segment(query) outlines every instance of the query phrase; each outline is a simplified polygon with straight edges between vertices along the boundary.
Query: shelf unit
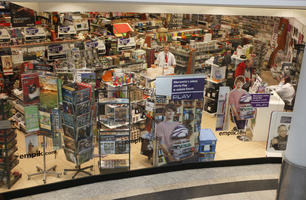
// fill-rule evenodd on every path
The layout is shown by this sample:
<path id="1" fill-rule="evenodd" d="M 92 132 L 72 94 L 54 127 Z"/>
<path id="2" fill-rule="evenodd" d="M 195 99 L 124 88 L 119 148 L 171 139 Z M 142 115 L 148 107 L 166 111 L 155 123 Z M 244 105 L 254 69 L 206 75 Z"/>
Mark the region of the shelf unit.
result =
<path id="1" fill-rule="evenodd" d="M 219 91 L 219 87 L 225 85 L 225 80 L 219 81 L 215 81 L 209 78 L 207 78 L 205 82 L 204 95 L 204 111 L 209 114 L 214 115 L 217 113 L 218 97 Z"/>
<path id="2" fill-rule="evenodd" d="M 99 157 L 98 166 L 101 174 L 116 173 L 114 172 L 129 171 L 130 169 L 130 151 L 131 129 L 131 109 L 130 90 L 128 86 L 116 86 L 118 87 L 107 88 L 107 91 L 103 93 L 108 95 L 107 96 L 99 95 L 99 99 L 98 104 L 99 104 L 98 137 L 98 143 Z M 112 93 L 109 89 L 117 91 L 120 90 L 125 94 L 126 98 L 113 99 Z M 110 124 L 110 120 L 114 121 L 115 124 L 117 119 L 118 120 L 123 123 L 112 125 Z M 101 119 L 100 114 L 104 114 L 104 119 L 102 122 Z M 98 92 L 102 92 L 101 90 Z"/>
<path id="3" fill-rule="evenodd" d="M 17 181 L 18 181 L 21 176 L 21 174 L 17 173 L 12 173 L 12 170 L 17 166 L 19 162 L 18 157 L 14 155 L 15 153 L 18 149 L 16 146 L 17 143 L 16 138 L 17 134 L 14 131 L 14 129 L 11 129 L 11 122 L 7 120 L 1 120 L 0 123 L 0 144 L 1 148 L 0 159 L 1 160 L 0 165 L 0 180 L 6 182 L 6 184 L 9 190 Z M 1 99 L 1 106 L 3 106 L 3 103 Z"/>

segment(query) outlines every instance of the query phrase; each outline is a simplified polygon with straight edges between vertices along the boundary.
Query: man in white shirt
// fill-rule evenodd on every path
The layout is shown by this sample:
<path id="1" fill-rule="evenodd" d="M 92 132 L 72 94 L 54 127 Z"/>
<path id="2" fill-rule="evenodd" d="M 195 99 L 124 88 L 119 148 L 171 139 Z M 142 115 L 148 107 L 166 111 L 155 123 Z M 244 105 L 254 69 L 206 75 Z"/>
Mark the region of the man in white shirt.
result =
<path id="1" fill-rule="evenodd" d="M 295 95 L 295 90 L 291 83 L 291 78 L 289 76 L 285 76 L 277 86 L 271 86 L 268 88 L 275 90 L 278 94 L 283 100 L 286 104 L 290 104 L 290 106 Z"/>
<path id="2" fill-rule="evenodd" d="M 163 68 L 163 70 L 167 70 L 168 71 L 174 73 L 174 69 L 176 65 L 176 61 L 174 55 L 170 52 L 169 51 L 169 45 L 167 44 L 164 45 L 164 50 L 158 54 L 157 58 L 155 62 L 155 64 L 159 67 Z"/>

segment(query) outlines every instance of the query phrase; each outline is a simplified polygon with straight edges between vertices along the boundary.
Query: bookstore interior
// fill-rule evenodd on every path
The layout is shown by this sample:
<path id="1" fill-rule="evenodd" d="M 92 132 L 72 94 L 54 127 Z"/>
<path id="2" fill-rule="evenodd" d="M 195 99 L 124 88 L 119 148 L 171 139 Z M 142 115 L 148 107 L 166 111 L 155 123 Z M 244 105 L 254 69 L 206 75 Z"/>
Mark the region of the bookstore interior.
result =
<path id="1" fill-rule="evenodd" d="M 39 12 L 5 1 L 0 3 L 0 93 L 0 192 L 8 191 L 94 175 L 107 174 L 139 169 L 179 164 L 250 158 L 281 157 L 286 147 L 304 48 L 303 26 L 296 18 L 257 16 L 190 14 L 111 12 Z"/>

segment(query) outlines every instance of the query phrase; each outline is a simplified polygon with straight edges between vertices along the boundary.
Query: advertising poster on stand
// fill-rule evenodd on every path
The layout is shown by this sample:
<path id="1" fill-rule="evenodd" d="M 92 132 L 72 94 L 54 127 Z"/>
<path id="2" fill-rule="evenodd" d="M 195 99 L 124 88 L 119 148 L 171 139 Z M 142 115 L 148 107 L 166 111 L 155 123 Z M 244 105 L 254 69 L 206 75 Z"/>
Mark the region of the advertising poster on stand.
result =
<path id="1" fill-rule="evenodd" d="M 198 161 L 196 144 L 198 143 L 198 137 L 201 126 L 201 121 L 202 117 L 201 112 L 203 108 L 203 100 L 204 84 L 205 80 L 203 75 L 195 75 L 191 76 L 171 76 L 157 78 L 156 83 L 155 116 L 155 134 L 156 140 L 155 153 L 155 163 L 157 166 L 165 164 L 174 164 L 196 162 Z"/>

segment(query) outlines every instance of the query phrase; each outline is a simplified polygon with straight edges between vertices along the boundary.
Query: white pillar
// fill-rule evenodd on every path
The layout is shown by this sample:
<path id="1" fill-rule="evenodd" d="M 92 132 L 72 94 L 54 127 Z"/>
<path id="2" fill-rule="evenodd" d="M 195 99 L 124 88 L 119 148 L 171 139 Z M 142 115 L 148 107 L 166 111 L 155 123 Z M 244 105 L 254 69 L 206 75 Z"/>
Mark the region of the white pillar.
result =
<path id="1" fill-rule="evenodd" d="M 306 198 L 306 136 L 306 54 L 304 49 L 303 61 L 301 69 L 294 108 L 292 121 L 286 149 L 283 160 L 282 167 L 277 195 L 277 200 L 305 200 Z"/>
<path id="2" fill-rule="evenodd" d="M 306 54 L 304 50 L 303 60 L 301 70 L 299 77 L 299 81 L 297 90 L 296 94 L 296 98 L 293 113 L 293 117 L 291 125 L 290 132 L 288 139 L 287 147 L 285 153 L 286 159 L 294 164 L 301 166 L 306 166 Z"/>

